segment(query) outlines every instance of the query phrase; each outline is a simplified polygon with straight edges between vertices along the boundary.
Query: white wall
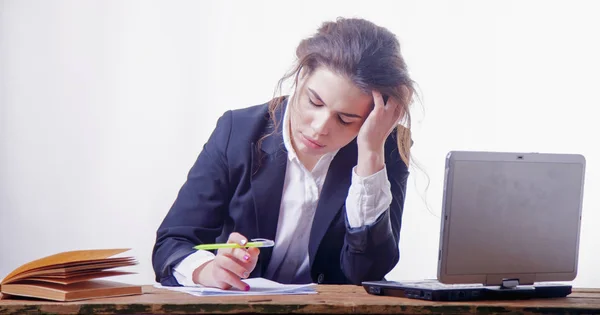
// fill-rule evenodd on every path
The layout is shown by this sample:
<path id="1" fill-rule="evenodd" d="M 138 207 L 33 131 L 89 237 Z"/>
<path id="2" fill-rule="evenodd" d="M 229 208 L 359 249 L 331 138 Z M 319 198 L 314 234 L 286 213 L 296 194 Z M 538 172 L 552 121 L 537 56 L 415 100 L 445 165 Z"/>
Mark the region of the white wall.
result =
<path id="1" fill-rule="evenodd" d="M 124 277 L 124 282 L 153 283 L 150 256 L 156 230 L 217 119 L 226 110 L 265 102 L 271 97 L 276 81 L 291 64 L 295 47 L 302 37 L 310 35 L 323 20 L 344 16 L 363 16 L 397 33 L 414 79 L 419 83 L 425 112 L 415 107 L 414 152 L 432 181 L 426 193 L 424 177 L 415 170 L 408 193 L 401 238 L 401 261 L 388 277 L 392 279 L 435 278 L 444 155 L 450 149 L 462 149 L 583 153 L 588 158 L 578 285 L 600 287 L 597 247 L 600 231 L 595 225 L 600 219 L 598 190 L 600 181 L 597 116 L 600 63 L 598 4 L 594 1 L 303 1 L 14 1 L 0 1 L 0 254 L 0 277 L 29 260 L 61 251 L 84 248 L 129 247 L 140 262 L 138 275 Z"/>

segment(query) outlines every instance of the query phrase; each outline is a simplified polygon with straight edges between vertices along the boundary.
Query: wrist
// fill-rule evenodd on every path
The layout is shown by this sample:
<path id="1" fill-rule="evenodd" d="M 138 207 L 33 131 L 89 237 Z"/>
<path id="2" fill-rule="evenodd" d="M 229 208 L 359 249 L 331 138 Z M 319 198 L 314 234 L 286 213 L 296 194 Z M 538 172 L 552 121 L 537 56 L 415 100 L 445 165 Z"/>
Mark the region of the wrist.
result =
<path id="1" fill-rule="evenodd" d="M 358 161 L 356 169 L 356 174 L 362 177 L 366 177 L 374 174 L 378 172 L 383 169 L 385 165 L 384 152 L 383 148 L 380 150 L 362 150 L 361 151 L 359 147 L 358 156 Z"/>

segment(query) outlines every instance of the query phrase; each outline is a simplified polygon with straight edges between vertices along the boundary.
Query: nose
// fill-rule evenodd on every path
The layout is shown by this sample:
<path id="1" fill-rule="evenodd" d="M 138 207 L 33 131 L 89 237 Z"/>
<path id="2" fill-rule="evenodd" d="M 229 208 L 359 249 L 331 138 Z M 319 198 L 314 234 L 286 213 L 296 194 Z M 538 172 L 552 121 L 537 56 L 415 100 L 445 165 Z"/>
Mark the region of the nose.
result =
<path id="1" fill-rule="evenodd" d="M 327 135 L 329 132 L 331 119 L 331 115 L 328 113 L 323 112 L 318 114 L 314 116 L 311 126 L 314 132 L 320 135 Z"/>

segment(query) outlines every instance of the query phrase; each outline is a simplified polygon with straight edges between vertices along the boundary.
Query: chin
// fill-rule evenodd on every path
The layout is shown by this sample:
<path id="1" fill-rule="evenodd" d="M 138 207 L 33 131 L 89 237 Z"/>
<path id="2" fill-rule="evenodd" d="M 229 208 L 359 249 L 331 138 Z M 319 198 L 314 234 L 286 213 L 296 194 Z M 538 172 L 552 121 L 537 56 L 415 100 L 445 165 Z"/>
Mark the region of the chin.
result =
<path id="1" fill-rule="evenodd" d="M 313 156 L 319 156 L 324 154 L 328 152 L 327 151 L 323 149 L 315 149 L 309 148 L 303 145 L 298 149 L 300 150 L 302 154 Z"/>

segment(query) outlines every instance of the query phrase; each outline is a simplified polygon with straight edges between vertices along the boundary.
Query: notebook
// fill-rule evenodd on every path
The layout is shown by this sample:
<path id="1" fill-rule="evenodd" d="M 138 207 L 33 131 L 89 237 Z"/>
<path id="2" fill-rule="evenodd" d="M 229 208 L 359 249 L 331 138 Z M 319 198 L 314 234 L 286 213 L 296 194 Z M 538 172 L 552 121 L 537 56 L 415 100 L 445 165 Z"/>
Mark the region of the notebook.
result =
<path id="1" fill-rule="evenodd" d="M 200 286 L 189 286 L 185 287 L 171 286 L 163 286 L 159 284 L 155 284 L 155 287 L 165 289 L 186 293 L 197 296 L 224 296 L 247 295 L 291 295 L 316 294 L 316 283 L 293 285 L 295 284 L 283 284 L 263 278 L 251 278 L 241 280 L 250 286 L 250 291 L 242 291 L 234 288 L 226 290 L 216 288 Z"/>

